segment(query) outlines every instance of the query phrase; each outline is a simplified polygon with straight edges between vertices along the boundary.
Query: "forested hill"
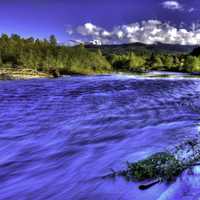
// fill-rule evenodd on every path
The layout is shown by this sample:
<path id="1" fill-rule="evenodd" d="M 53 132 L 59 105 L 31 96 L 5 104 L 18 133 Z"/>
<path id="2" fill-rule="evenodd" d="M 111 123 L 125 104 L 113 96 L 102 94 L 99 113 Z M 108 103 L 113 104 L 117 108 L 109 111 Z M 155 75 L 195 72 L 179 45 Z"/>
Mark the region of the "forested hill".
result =
<path id="1" fill-rule="evenodd" d="M 187 54 L 193 51 L 194 48 L 199 47 L 196 45 L 186 45 L 170 44 L 166 44 L 160 43 L 149 45 L 141 43 L 131 43 L 131 44 L 111 45 L 85 45 L 85 47 L 91 50 L 98 49 L 96 48 L 101 49 L 101 50 L 104 55 L 117 54 L 125 54 L 129 52 L 134 52 L 140 54 L 163 53 L 166 54 L 174 54 L 172 55 L 181 54 Z"/>
<path id="2" fill-rule="evenodd" d="M 107 73 L 111 71 L 111 66 L 104 56 L 99 51 L 93 52 L 86 49 L 81 45 L 74 47 L 70 47 L 63 45 L 59 45 L 54 35 L 50 35 L 49 39 L 40 40 L 42 39 L 27 38 L 23 38 L 18 35 L 14 34 L 10 36 L 6 34 L 2 34 L 0 37 L 0 69 L 5 68 L 12 68 L 31 69 L 44 72 L 49 72 L 51 73 L 57 71 L 58 74 L 86 74 Z"/>
<path id="3" fill-rule="evenodd" d="M 168 45 L 164 44 L 150 45 L 139 44 L 141 43 L 118 45 L 105 45 L 101 46 L 87 45 L 82 44 L 72 47 L 59 44 L 53 34 L 47 39 L 22 38 L 19 35 L 13 34 L 9 36 L 3 33 L 0 37 L 0 70 L 3 70 L 7 68 L 12 69 L 29 69 L 44 73 L 49 73 L 54 75 L 52 76 L 57 76 L 61 74 L 101 74 L 117 72 L 144 72 L 152 70 L 178 71 L 183 72 L 200 72 L 200 48 L 195 48 L 195 46 Z"/>

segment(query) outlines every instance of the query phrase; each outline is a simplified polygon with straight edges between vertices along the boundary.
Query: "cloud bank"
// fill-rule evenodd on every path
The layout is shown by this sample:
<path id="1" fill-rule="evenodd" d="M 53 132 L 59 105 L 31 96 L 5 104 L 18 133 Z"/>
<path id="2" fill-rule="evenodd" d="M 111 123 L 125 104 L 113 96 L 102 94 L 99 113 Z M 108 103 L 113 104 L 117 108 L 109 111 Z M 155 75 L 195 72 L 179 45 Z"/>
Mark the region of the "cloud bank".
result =
<path id="1" fill-rule="evenodd" d="M 163 7 L 167 9 L 174 10 L 182 10 L 183 8 L 183 6 L 177 1 L 164 1 L 162 4 Z"/>
<path id="2" fill-rule="evenodd" d="M 126 25 L 116 26 L 110 31 L 98 26 L 91 23 L 87 23 L 83 25 L 77 27 L 73 29 L 67 30 L 68 34 L 72 37 L 76 37 L 76 39 L 81 39 L 86 42 L 91 41 L 97 41 L 94 43 L 103 44 L 113 44 L 128 43 L 132 43 L 139 42 L 147 44 L 152 44 L 160 42 L 161 43 L 173 44 L 190 45 L 196 45 L 200 44 L 200 26 L 194 23 L 190 31 L 184 28 L 177 28 L 173 26 L 168 23 L 163 23 L 157 20 L 147 20 L 140 23 L 134 23 Z"/>

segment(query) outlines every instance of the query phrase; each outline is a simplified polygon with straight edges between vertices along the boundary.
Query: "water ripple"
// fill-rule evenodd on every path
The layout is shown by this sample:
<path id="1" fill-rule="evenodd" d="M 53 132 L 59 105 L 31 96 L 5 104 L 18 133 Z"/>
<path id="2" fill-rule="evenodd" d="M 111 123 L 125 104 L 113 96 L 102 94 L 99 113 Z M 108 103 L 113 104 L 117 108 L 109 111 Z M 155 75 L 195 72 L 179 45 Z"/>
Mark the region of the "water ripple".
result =
<path id="1" fill-rule="evenodd" d="M 86 77 L 76 76 L 53 80 L 44 79 L 20 81 L 10 81 L 0 82 L 0 151 L 1 155 L 0 162 L 0 199 L 32 199 L 85 200 L 102 199 L 107 200 L 114 199 L 118 200 L 145 199 L 151 200 L 159 198 L 162 192 L 166 192 L 169 186 L 161 184 L 148 191 L 142 193 L 137 189 L 138 183 L 129 183 L 122 179 L 110 180 L 104 180 L 100 178 L 109 172 L 110 168 L 123 169 L 128 161 L 133 161 L 141 159 L 153 153 L 164 149 L 190 136 L 198 134 L 199 129 L 200 97 L 200 81 L 196 79 L 147 79 L 129 76 L 100 76 Z M 193 199 L 198 193 L 195 188 L 189 185 L 192 196 L 187 199 Z M 179 189 L 184 187 L 177 182 Z"/>

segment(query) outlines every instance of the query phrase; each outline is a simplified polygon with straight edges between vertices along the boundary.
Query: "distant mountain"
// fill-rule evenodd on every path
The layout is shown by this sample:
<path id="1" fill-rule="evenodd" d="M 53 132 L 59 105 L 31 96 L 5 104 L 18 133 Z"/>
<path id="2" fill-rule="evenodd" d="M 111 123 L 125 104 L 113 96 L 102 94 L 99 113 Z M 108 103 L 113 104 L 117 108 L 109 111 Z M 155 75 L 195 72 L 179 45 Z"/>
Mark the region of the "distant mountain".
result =
<path id="1" fill-rule="evenodd" d="M 194 48 L 198 47 L 197 45 L 191 46 L 193 45 L 188 45 L 170 44 L 166 44 L 160 43 L 149 45 L 141 43 L 132 43 L 130 44 L 111 45 L 93 45 L 91 44 L 85 45 L 86 48 L 91 50 L 100 49 L 104 55 L 115 54 L 124 54 L 132 51 L 139 54 L 160 53 L 173 54 L 187 54 L 193 51 Z"/>

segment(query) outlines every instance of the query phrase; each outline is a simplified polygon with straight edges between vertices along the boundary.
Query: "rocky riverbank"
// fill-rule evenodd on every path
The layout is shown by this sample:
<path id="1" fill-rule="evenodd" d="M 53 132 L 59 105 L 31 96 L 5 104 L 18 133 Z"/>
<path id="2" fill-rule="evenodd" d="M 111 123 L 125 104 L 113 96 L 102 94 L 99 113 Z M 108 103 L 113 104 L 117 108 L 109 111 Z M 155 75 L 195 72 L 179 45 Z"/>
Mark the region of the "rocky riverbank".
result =
<path id="1" fill-rule="evenodd" d="M 17 69 L 9 68 L 4 68 L 0 69 L 0 80 L 18 80 L 25 79 L 42 78 L 51 78 L 54 76 L 49 73 L 39 72 L 37 70 L 27 69 L 23 69 L 15 68 Z"/>

